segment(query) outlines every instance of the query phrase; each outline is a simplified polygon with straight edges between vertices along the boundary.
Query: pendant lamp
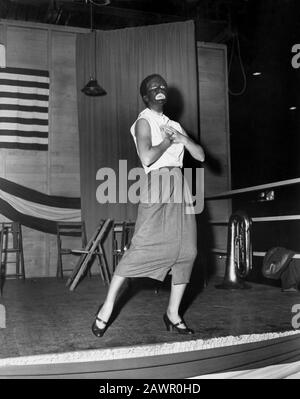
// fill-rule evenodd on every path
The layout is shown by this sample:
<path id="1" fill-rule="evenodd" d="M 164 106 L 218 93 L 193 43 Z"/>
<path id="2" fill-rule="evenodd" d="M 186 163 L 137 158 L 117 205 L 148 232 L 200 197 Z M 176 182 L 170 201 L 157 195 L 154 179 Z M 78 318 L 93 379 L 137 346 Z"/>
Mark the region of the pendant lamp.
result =
<path id="1" fill-rule="evenodd" d="M 85 94 L 89 96 L 103 96 L 107 94 L 105 90 L 98 84 L 96 77 L 96 69 L 97 65 L 96 58 L 97 60 L 96 53 L 96 30 L 93 29 L 93 2 L 94 1 L 90 0 L 90 13 L 91 31 L 91 35 L 94 35 L 94 75 L 91 76 L 89 82 L 83 87 L 81 91 Z"/>

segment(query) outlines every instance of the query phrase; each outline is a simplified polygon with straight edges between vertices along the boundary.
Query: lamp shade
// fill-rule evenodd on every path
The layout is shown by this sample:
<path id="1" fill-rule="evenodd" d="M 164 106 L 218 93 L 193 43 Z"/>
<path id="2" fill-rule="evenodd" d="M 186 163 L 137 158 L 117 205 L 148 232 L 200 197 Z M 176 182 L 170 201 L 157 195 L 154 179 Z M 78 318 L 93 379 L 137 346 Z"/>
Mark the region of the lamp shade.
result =
<path id="1" fill-rule="evenodd" d="M 105 90 L 98 84 L 97 80 L 92 77 L 91 77 L 89 81 L 84 87 L 81 91 L 85 94 L 89 96 L 102 96 L 107 94 Z"/>

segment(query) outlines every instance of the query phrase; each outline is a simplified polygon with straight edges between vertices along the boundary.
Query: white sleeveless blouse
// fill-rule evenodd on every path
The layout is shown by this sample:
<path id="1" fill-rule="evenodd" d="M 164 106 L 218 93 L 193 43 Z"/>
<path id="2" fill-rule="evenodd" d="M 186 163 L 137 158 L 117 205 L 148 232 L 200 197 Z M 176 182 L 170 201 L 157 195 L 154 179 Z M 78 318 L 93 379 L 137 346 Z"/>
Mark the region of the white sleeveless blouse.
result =
<path id="1" fill-rule="evenodd" d="M 161 133 L 160 127 L 167 124 L 171 126 L 181 133 L 182 133 L 182 129 L 179 123 L 171 120 L 164 114 L 160 114 L 147 108 L 139 114 L 137 119 L 132 126 L 130 130 L 132 135 L 138 152 L 137 143 L 135 133 L 135 127 L 137 120 L 142 119 L 140 118 L 147 120 L 151 128 L 151 132 L 152 146 L 159 145 L 163 140 L 162 131 Z M 159 159 L 149 166 L 142 164 L 146 174 L 153 170 L 159 169 L 159 168 L 167 166 L 182 167 L 183 161 L 184 149 L 184 145 L 180 143 L 172 144 L 162 155 Z"/>

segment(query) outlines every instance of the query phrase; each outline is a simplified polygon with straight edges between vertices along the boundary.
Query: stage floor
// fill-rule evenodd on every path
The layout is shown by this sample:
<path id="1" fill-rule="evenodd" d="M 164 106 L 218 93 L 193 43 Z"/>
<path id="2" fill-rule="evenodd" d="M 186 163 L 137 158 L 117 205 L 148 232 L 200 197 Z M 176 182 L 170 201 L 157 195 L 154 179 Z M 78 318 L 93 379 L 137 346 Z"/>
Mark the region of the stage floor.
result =
<path id="1" fill-rule="evenodd" d="M 183 306 L 185 322 L 197 332 L 192 337 L 166 332 L 162 319 L 168 302 L 169 290 L 169 281 L 161 285 L 158 293 L 154 292 L 157 284 L 151 280 L 135 279 L 123 292 L 121 301 L 113 323 L 102 338 L 94 337 L 90 328 L 99 305 L 105 297 L 106 289 L 99 277 L 86 277 L 72 293 L 65 286 L 66 281 L 53 278 L 28 279 L 24 282 L 16 280 L 7 280 L 4 287 L 4 293 L 0 303 L 6 307 L 6 328 L 0 329 L 0 359 L 6 358 L 97 349 L 102 349 L 143 345 L 179 342 L 202 339 L 207 340 L 213 338 L 289 331 L 294 330 L 291 323 L 293 315 L 292 306 L 300 303 L 300 293 L 281 293 L 281 288 L 251 283 L 252 289 L 229 291 L 216 289 L 215 284 L 220 283 L 220 279 L 211 280 L 206 288 L 187 292 Z"/>

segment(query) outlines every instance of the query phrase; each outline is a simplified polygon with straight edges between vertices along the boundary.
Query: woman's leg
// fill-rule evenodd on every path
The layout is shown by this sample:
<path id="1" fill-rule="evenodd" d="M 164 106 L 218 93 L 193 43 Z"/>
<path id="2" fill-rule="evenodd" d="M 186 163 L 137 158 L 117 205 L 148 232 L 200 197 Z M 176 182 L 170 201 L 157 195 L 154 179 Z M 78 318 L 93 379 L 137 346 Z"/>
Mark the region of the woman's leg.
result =
<path id="1" fill-rule="evenodd" d="M 104 303 L 99 311 L 97 316 L 102 320 L 108 322 L 109 319 L 113 310 L 114 304 L 121 287 L 126 279 L 126 277 L 118 276 L 119 275 L 114 275 L 111 281 L 107 295 Z M 96 324 L 98 328 L 104 328 L 106 324 L 98 320 L 96 320 Z"/>
<path id="2" fill-rule="evenodd" d="M 179 323 L 182 319 L 179 315 L 179 307 L 184 293 L 187 286 L 187 284 L 174 284 L 172 279 L 171 291 L 167 311 L 167 315 L 170 320 L 173 324 Z M 182 322 L 182 324 L 177 327 L 181 328 L 185 328 L 185 326 Z"/>

